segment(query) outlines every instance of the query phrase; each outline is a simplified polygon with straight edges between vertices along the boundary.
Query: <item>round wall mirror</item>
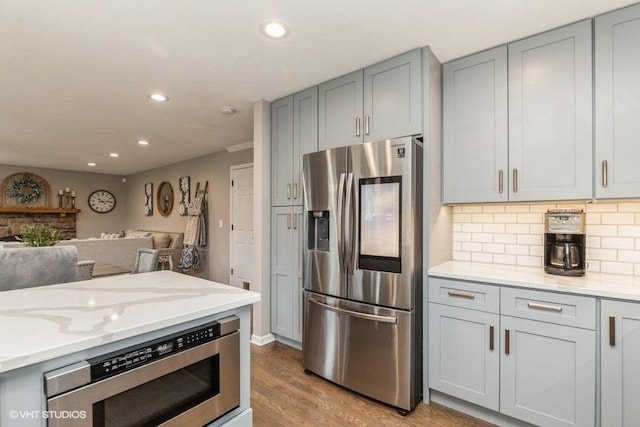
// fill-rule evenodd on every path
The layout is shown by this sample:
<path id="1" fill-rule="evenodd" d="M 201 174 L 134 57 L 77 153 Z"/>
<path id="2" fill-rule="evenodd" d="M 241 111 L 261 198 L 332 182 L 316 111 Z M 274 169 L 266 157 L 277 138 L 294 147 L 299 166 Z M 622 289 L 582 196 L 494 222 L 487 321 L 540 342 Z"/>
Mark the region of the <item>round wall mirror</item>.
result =
<path id="1" fill-rule="evenodd" d="M 173 188 L 169 182 L 164 181 L 160 183 L 157 192 L 157 208 L 159 212 L 162 216 L 168 216 L 171 212 L 173 208 L 174 198 Z"/>

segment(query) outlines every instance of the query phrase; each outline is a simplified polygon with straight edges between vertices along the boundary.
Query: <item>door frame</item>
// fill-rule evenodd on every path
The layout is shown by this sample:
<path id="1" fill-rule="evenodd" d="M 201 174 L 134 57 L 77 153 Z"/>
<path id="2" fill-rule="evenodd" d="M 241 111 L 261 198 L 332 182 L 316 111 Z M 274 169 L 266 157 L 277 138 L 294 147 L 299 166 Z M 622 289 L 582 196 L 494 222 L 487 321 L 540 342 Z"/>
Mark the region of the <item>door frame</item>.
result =
<path id="1" fill-rule="evenodd" d="M 229 257 L 228 282 L 232 287 L 231 280 L 231 271 L 233 263 L 233 236 L 231 227 L 233 223 L 234 204 L 233 201 L 233 184 L 232 186 L 233 176 L 234 172 L 241 169 L 245 169 L 250 168 L 254 169 L 254 162 L 249 162 L 251 163 L 246 163 L 235 165 L 230 166 L 229 185 L 230 192 L 229 193 Z M 253 180 L 252 182 L 252 189 L 253 187 Z M 254 248 L 255 251 L 255 245 Z"/>

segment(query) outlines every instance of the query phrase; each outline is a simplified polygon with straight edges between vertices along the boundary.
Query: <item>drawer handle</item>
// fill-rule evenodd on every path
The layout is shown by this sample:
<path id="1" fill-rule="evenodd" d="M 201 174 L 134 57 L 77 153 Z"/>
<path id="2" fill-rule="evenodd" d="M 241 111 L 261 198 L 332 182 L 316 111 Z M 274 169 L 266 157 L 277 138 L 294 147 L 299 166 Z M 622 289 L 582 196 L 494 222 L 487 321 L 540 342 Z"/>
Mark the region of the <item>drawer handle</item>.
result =
<path id="1" fill-rule="evenodd" d="M 505 329 L 505 354 L 508 355 L 510 354 L 510 331 L 509 329 Z"/>
<path id="2" fill-rule="evenodd" d="M 612 348 L 616 346 L 615 335 L 615 316 L 609 316 L 609 344 Z"/>
<path id="3" fill-rule="evenodd" d="M 494 326 L 492 325 L 490 325 L 489 336 L 489 347 L 490 351 L 493 351 L 494 349 Z"/>
<path id="4" fill-rule="evenodd" d="M 555 306 L 543 304 L 529 302 L 528 305 L 529 308 L 534 309 L 548 311 L 556 312 L 559 313 L 563 311 L 563 308 L 559 306 Z"/>
<path id="5" fill-rule="evenodd" d="M 475 297 L 474 293 L 461 291 L 448 290 L 448 295 L 452 297 L 456 297 L 470 299 L 474 299 Z"/>

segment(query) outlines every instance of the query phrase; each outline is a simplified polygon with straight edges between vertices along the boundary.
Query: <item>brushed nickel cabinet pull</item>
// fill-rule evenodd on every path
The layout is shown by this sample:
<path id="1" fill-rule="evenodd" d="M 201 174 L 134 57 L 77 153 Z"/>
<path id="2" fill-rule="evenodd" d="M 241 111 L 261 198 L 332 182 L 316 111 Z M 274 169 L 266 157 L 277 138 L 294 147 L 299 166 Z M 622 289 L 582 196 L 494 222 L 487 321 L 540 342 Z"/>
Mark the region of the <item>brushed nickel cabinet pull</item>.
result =
<path id="1" fill-rule="evenodd" d="M 543 304 L 529 302 L 528 305 L 529 308 L 534 309 L 546 311 L 550 311 L 557 312 L 559 313 L 563 311 L 563 308 L 559 306 L 555 306 Z"/>
<path id="2" fill-rule="evenodd" d="M 296 230 L 298 226 L 298 218 L 297 214 L 294 213 L 293 216 L 293 229 Z"/>
<path id="3" fill-rule="evenodd" d="M 287 229 L 291 229 L 291 214 L 287 214 Z"/>
<path id="4" fill-rule="evenodd" d="M 513 192 L 516 193 L 517 193 L 518 189 L 518 172 L 517 168 L 514 168 L 513 171 Z"/>
<path id="5" fill-rule="evenodd" d="M 355 132 L 357 137 L 360 137 L 360 117 L 358 116 L 356 116 L 355 125 Z"/>
<path id="6" fill-rule="evenodd" d="M 509 329 L 505 329 L 505 354 L 508 355 L 510 354 L 510 333 Z"/>
<path id="7" fill-rule="evenodd" d="M 291 199 L 291 184 L 287 184 L 287 199 Z"/>
<path id="8" fill-rule="evenodd" d="M 499 193 L 502 194 L 504 190 L 503 179 L 503 171 L 504 170 L 500 169 L 498 174 L 499 182 Z"/>
<path id="9" fill-rule="evenodd" d="M 611 347 L 615 347 L 616 343 L 615 340 L 615 316 L 609 316 L 609 343 Z"/>
<path id="10" fill-rule="evenodd" d="M 369 135 L 370 123 L 370 119 L 369 115 L 365 115 L 365 135 Z"/>
<path id="11" fill-rule="evenodd" d="M 298 197 L 298 185 L 299 184 L 295 183 L 293 185 L 293 199 L 297 199 Z"/>
<path id="12" fill-rule="evenodd" d="M 489 332 L 489 347 L 490 351 L 493 351 L 494 349 L 494 326 L 492 325 L 490 325 Z"/>
<path id="13" fill-rule="evenodd" d="M 608 165 L 607 160 L 603 160 L 602 163 L 602 185 L 605 189 L 608 185 Z"/>
<path id="14" fill-rule="evenodd" d="M 448 290 L 448 295 L 452 297 L 457 297 L 470 299 L 474 299 L 475 297 L 474 293 L 468 292 L 452 290 Z"/>

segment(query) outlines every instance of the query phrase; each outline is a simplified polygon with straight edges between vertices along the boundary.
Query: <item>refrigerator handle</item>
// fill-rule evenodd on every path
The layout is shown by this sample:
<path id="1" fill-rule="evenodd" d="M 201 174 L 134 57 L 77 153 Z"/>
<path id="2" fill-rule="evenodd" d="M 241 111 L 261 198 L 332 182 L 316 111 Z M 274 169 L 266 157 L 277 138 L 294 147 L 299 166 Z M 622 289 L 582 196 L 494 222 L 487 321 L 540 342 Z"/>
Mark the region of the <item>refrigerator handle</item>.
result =
<path id="1" fill-rule="evenodd" d="M 397 324 L 397 318 L 392 316 L 385 316 L 365 313 L 348 310 L 330 305 L 316 300 L 310 297 L 309 302 L 318 305 L 327 310 L 332 311 L 339 314 L 344 314 L 353 317 L 379 322 Z"/>
<path id="2" fill-rule="evenodd" d="M 344 232 L 345 244 L 345 253 L 346 271 L 349 276 L 353 274 L 354 255 L 353 253 L 354 247 L 353 242 L 355 237 L 354 234 L 354 225 L 355 221 L 352 217 L 353 201 L 352 199 L 354 195 L 353 186 L 354 185 L 353 178 L 353 173 L 349 173 L 347 178 L 346 191 L 345 212 L 344 216 L 345 220 Z"/>
<path id="3" fill-rule="evenodd" d="M 340 273 L 344 273 L 345 269 L 344 262 L 344 251 L 343 228 L 343 211 L 345 179 L 345 173 L 341 173 L 339 179 L 338 191 L 337 210 L 336 223 L 338 231 L 337 236 L 338 256 L 340 269 Z"/>

